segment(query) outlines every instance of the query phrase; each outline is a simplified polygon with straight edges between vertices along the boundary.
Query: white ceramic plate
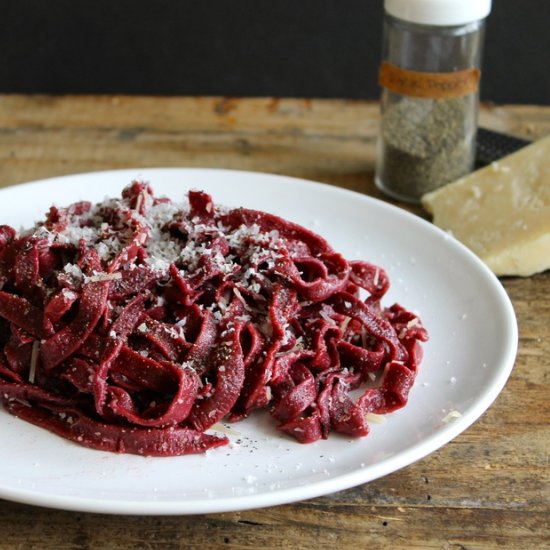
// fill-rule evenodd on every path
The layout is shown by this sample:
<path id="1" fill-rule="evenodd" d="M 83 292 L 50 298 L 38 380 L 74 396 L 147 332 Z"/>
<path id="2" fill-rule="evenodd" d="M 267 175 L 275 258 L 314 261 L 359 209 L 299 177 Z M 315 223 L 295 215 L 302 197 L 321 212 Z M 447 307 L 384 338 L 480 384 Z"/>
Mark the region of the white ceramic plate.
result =
<path id="1" fill-rule="evenodd" d="M 425 346 L 425 357 L 407 407 L 387 416 L 386 423 L 373 425 L 369 437 L 352 440 L 337 435 L 310 445 L 302 445 L 277 432 L 267 415 L 258 414 L 231 427 L 230 445 L 199 455 L 170 458 L 150 458 L 112 454 L 83 448 L 13 417 L 0 409 L 0 498 L 68 510 L 124 514 L 191 514 L 230 511 L 287 503 L 346 489 L 396 471 L 431 453 L 461 433 L 485 411 L 501 391 L 513 367 L 517 346 L 517 329 L 513 307 L 496 277 L 467 249 L 434 226 L 402 210 L 360 194 L 302 180 L 279 176 L 234 171 L 186 169 L 138 169 L 73 175 L 15 186 L 0 191 L 0 222 L 15 226 L 28 225 L 41 218 L 52 202 L 62 206 L 79 199 L 101 200 L 107 195 L 117 195 L 134 177 L 148 178 L 156 192 L 181 201 L 187 189 L 199 188 L 211 193 L 217 203 L 229 206 L 246 206 L 270 211 L 317 231 L 349 259 L 364 258 L 387 269 L 393 286 L 383 302 L 388 305 L 396 301 L 419 314 L 430 332 L 430 340 Z"/>

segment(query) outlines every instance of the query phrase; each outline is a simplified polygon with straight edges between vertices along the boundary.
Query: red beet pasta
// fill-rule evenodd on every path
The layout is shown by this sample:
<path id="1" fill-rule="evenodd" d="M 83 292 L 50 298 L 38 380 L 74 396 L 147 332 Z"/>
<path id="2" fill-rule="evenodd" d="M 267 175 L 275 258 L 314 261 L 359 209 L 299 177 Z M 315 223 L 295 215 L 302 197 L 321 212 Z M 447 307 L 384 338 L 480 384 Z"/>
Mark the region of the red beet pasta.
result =
<path id="1" fill-rule="evenodd" d="M 405 406 L 422 355 L 421 344 L 428 336 L 417 316 L 398 305 L 385 308 L 380 303 L 390 284 L 383 269 L 363 261 L 347 261 L 321 237 L 306 229 L 265 212 L 217 207 L 206 192 L 190 191 L 186 205 L 155 197 L 149 184 L 137 180 L 123 190 L 121 199 L 108 199 L 96 205 L 83 201 L 64 208 L 52 207 L 44 220 L 20 235 L 9 226 L 0 226 L 0 394 L 6 411 L 84 446 L 103 450 L 155 456 L 170 456 L 201 452 L 228 443 L 227 437 L 206 432 L 219 420 L 241 421 L 256 409 L 268 409 L 278 428 L 304 444 L 328 437 L 331 430 L 351 436 L 366 436 L 368 413 L 384 414 Z"/>

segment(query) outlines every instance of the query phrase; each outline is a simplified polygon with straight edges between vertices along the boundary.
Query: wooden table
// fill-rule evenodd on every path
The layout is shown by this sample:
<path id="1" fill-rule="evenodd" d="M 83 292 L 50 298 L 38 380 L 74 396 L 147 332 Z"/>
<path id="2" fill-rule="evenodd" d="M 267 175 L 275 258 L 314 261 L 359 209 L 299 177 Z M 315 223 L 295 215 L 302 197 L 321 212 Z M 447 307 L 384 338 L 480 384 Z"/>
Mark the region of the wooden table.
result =
<path id="1" fill-rule="evenodd" d="M 493 406 L 472 427 L 441 450 L 407 468 L 357 488 L 295 504 L 244 512 L 188 517 L 121 517 L 59 511 L 0 501 L 0 548 L 9 548 L 284 548 L 403 548 L 482 549 L 503 547 L 520 550 L 549 548 L 549 476 L 550 412 L 547 383 L 550 370 L 550 271 L 527 279 L 507 278 L 501 280 L 516 307 L 520 331 L 519 355 L 511 378 Z M 147 166 L 193 166 L 234 168 L 263 171 L 310 178 L 379 197 L 372 177 L 378 119 L 378 105 L 366 102 L 331 100 L 188 98 L 0 96 L 0 187 L 51 176 L 91 170 Z M 532 138 L 550 133 L 550 107 L 514 106 L 483 106 L 481 124 Z"/>

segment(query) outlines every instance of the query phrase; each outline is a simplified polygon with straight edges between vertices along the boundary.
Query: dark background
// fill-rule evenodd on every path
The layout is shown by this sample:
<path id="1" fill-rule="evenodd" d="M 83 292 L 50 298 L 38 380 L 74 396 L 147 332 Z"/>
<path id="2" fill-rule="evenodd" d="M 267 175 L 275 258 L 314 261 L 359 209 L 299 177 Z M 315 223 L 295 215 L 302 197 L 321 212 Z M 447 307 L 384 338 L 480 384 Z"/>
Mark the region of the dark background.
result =
<path id="1" fill-rule="evenodd" d="M 0 93 L 98 93 L 365 98 L 376 99 L 379 94 L 377 79 L 381 41 L 383 0 L 0 0 Z M 550 104 L 550 0 L 493 0 L 493 10 L 487 21 L 482 83 L 482 99 L 499 103 Z"/>

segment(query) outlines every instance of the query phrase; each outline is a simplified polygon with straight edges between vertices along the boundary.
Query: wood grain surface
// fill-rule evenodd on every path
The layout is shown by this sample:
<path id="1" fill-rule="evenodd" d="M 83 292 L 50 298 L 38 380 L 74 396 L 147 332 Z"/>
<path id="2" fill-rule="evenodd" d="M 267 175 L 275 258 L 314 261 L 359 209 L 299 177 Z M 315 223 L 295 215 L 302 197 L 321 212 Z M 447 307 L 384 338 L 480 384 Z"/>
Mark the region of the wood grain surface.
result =
<path id="1" fill-rule="evenodd" d="M 550 272 L 527 278 L 502 278 L 503 284 L 513 302 L 518 318 L 520 337 L 518 357 L 509 382 L 492 407 L 468 430 L 434 454 L 392 475 L 349 490 L 295 504 L 243 512 L 183 517 L 139 517 L 100 515 L 51 510 L 0 500 L 0 548 L 28 549 L 133 548 L 156 549 L 187 548 L 247 548 L 456 549 L 481 550 L 497 548 L 524 550 L 550 548 L 549 404 L 548 381 L 550 370 Z M 75 172 L 129 167 L 188 166 L 234 168 L 279 173 L 322 181 L 381 198 L 372 181 L 378 118 L 378 104 L 343 100 L 324 100 L 79 96 L 0 96 L 0 186 Z M 481 114 L 481 125 L 532 138 L 550 134 L 550 107 L 484 105 Z M 401 204 L 421 216 L 420 209 Z"/>

